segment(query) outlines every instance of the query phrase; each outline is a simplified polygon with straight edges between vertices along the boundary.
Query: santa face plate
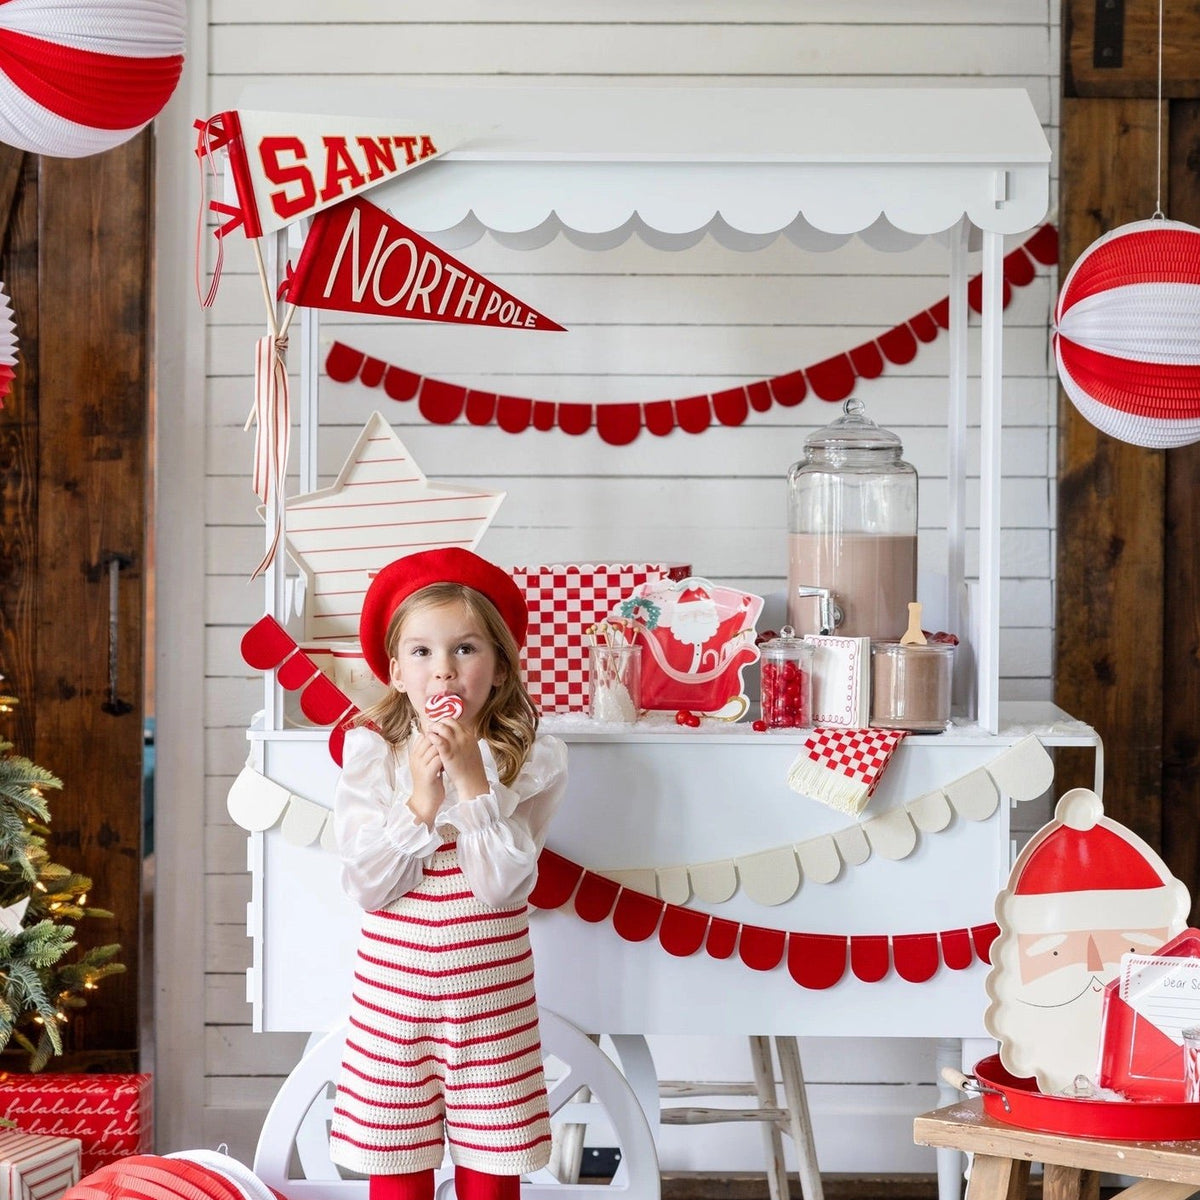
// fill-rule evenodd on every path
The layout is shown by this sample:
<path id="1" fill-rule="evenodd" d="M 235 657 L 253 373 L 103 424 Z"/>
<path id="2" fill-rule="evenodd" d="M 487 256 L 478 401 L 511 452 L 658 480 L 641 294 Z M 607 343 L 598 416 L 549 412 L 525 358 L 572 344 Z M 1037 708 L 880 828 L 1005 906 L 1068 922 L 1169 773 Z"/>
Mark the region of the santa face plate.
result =
<path id="1" fill-rule="evenodd" d="M 755 642 L 755 626 L 763 606 L 762 597 L 713 584 L 703 578 L 691 577 L 681 581 L 664 580 L 640 585 L 614 609 L 609 618 L 633 623 L 637 640 L 643 647 L 641 672 L 642 708 L 654 710 L 687 710 L 734 721 L 750 708 L 741 676 L 746 667 L 760 658 Z"/>

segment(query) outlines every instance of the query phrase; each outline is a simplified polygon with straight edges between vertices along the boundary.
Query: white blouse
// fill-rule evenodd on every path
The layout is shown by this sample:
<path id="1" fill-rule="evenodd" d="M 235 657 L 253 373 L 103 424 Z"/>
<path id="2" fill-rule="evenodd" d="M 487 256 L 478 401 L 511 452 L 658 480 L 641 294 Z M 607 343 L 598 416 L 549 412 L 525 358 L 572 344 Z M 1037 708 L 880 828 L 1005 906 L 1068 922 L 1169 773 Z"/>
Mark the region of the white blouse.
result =
<path id="1" fill-rule="evenodd" d="M 524 901 L 536 881 L 536 866 L 550 821 L 566 792 L 566 744 L 552 736 L 538 736 L 516 779 L 507 787 L 498 781 L 496 763 L 486 742 L 479 743 L 490 791 L 477 797 L 459 798 L 450 780 L 432 829 L 417 818 L 407 804 L 413 788 L 405 746 L 394 748 L 376 731 L 361 726 L 348 731 L 344 740 L 343 767 L 334 795 L 334 829 L 342 866 L 342 887 L 367 912 L 380 909 L 414 888 L 421 878 L 423 865 L 456 830 L 460 866 L 474 895 L 486 904 L 505 908 Z"/>

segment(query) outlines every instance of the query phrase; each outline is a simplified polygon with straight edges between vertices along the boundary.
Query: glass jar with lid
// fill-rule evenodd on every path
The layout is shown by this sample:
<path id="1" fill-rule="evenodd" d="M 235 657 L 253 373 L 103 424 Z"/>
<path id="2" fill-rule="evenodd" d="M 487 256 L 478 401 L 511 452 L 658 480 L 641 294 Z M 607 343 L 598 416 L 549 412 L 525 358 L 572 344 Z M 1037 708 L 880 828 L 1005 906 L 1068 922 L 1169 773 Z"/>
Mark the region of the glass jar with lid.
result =
<path id="1" fill-rule="evenodd" d="M 787 607 L 789 622 L 799 634 L 823 632 L 876 639 L 898 639 L 906 629 L 908 603 L 916 599 L 917 541 L 917 472 L 903 457 L 901 438 L 867 418 L 862 402 L 851 397 L 843 406 L 843 415 L 806 438 L 804 458 L 792 466 L 788 474 L 789 552 Z"/>

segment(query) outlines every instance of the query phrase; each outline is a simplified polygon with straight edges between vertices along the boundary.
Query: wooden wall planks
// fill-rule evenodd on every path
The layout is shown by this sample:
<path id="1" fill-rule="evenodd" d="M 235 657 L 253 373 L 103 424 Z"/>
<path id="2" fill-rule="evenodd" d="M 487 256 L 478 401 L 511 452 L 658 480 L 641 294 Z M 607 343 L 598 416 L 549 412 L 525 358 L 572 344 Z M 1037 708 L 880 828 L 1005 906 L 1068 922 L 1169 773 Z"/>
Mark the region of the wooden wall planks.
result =
<path id="1" fill-rule="evenodd" d="M 208 92 L 212 111 L 236 105 L 241 88 L 268 78 L 333 84 L 347 75 L 374 80 L 401 73 L 408 84 L 580 84 L 1021 86 L 1027 88 L 1053 142 L 1059 121 L 1057 0 L 1011 0 L 994 6 L 920 0 L 899 19 L 890 3 L 770 0 L 748 7 L 730 0 L 645 5 L 619 0 L 601 10 L 580 0 L 451 0 L 406 5 L 401 16 L 378 0 L 347 0 L 335 11 L 312 0 L 209 0 Z M 571 340 L 403 327 L 330 315 L 321 330 L 411 368 L 466 384 L 487 380 L 517 394 L 564 400 L 638 400 L 687 395 L 800 367 L 867 339 L 946 294 L 947 254 L 932 242 L 904 255 L 883 255 L 856 242 L 827 255 L 807 254 L 781 239 L 765 251 L 743 256 L 706 240 L 687 252 L 667 255 L 636 241 L 599 255 L 559 240 L 539 252 L 514 252 L 487 238 L 456 253 L 573 329 Z M 711 576 L 763 590 L 782 585 L 785 473 L 809 430 L 833 418 L 835 409 L 811 397 L 797 408 L 758 415 L 742 427 L 606 447 L 593 435 L 507 435 L 495 429 L 434 427 L 378 391 L 324 383 L 321 472 L 330 478 L 371 410 L 385 412 L 431 479 L 476 479 L 510 492 L 480 550 L 504 561 L 652 556 L 687 558 Z M 249 484 L 248 363 L 262 323 L 257 279 L 246 247 L 230 244 L 220 299 L 207 320 L 205 732 L 208 913 L 206 1091 L 212 1137 L 230 1137 L 236 1106 L 263 1107 L 299 1045 L 291 1036 L 244 1034 L 249 1012 L 239 1000 L 246 949 L 236 901 L 244 875 L 244 846 L 223 811 L 223 794 L 245 758 L 244 726 L 261 701 L 261 683 L 241 664 L 240 634 L 262 611 L 262 594 L 245 580 L 263 544 Z M 1045 334 L 1055 278 L 1045 273 L 1016 296 L 1006 327 L 1006 461 L 1002 655 L 1006 696 L 1049 696 L 1055 400 Z M 805 1047 L 817 1114 L 856 1111 L 854 1140 L 833 1117 L 822 1130 L 822 1165 L 829 1170 L 861 1170 L 863 1140 L 880 1147 L 878 1169 L 905 1169 L 912 1153 L 895 1134 L 920 1101 L 890 1108 L 906 1080 L 927 1077 L 928 1047 L 865 1045 L 854 1062 Z M 860 390 L 873 415 L 900 434 L 922 473 L 922 557 L 932 567 L 945 552 L 937 517 L 945 487 L 945 340 Z M 729 1164 L 742 1152 L 731 1136 L 712 1151 Z M 705 1047 L 661 1047 L 668 1058 L 714 1053 Z M 683 489 L 691 512 L 681 527 L 675 500 Z M 752 1137 L 745 1166 L 758 1165 L 757 1140 Z"/>

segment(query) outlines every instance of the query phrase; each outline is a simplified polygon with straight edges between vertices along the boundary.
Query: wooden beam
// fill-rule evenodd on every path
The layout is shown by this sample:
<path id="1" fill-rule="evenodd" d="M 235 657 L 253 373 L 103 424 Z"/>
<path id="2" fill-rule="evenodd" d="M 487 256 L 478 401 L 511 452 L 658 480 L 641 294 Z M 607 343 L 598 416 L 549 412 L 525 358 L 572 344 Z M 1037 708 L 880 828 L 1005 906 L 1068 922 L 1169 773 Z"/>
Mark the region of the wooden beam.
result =
<path id="1" fill-rule="evenodd" d="M 1095 726 L 1105 742 L 1105 811 L 1157 846 L 1162 846 L 1161 771 L 1163 697 L 1158 669 L 1163 652 L 1165 454 L 1128 445 L 1101 433 L 1085 421 L 1060 389 L 1055 699 L 1065 710 Z M 1092 240 L 1122 223 L 1151 216 L 1154 208 L 1155 104 L 1147 100 L 1067 100 L 1063 103 L 1060 271 L 1063 275 Z M 1055 790 L 1090 782 L 1075 761 L 1063 757 Z"/>
<path id="2" fill-rule="evenodd" d="M 1157 93 L 1158 55 L 1158 0 L 1068 0 L 1064 7 L 1064 97 L 1154 97 Z M 1193 5 L 1167 3 L 1164 9 L 1163 94 L 1169 98 L 1200 98 L 1200 11 Z"/>
<path id="3" fill-rule="evenodd" d="M 136 1050 L 138 1043 L 138 963 L 142 844 L 142 672 L 150 237 L 149 216 L 150 144 L 148 131 L 103 154 L 75 160 L 42 159 L 40 266 L 42 318 L 37 657 L 39 708 L 35 757 L 63 779 L 64 791 L 54 810 L 51 853 L 94 880 L 92 902 L 115 912 L 113 921 L 87 921 L 78 928 L 81 945 L 121 942 L 127 973 L 107 980 L 71 1026 L 73 1050 Z M 128 561 L 116 574 L 116 700 L 110 691 L 110 565 L 114 554 Z"/>
<path id="4" fill-rule="evenodd" d="M 1200 443 L 1166 452 L 1166 505 L 1164 566 L 1163 727 L 1163 850 L 1171 871 L 1187 885 L 1193 898 L 1192 925 L 1200 918 L 1200 828 L 1195 817 L 1200 808 L 1200 513 L 1195 502 L 1200 491 Z M 1170 110 L 1168 213 L 1172 218 L 1200 225 L 1200 101 L 1175 101 Z"/>

